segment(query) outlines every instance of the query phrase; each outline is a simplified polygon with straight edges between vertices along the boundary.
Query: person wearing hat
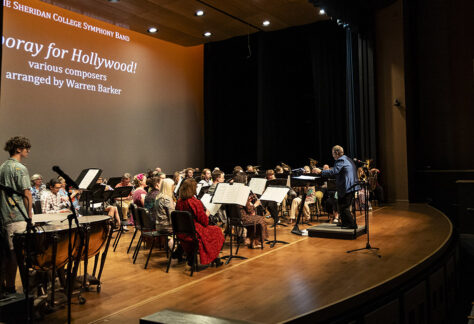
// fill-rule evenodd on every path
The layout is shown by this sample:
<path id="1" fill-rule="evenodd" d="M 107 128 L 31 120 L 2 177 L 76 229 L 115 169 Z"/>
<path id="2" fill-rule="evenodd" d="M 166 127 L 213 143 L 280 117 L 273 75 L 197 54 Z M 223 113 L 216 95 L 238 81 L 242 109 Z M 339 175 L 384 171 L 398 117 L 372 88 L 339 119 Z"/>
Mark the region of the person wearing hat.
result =
<path id="1" fill-rule="evenodd" d="M 34 203 L 38 201 L 41 201 L 41 196 L 46 187 L 43 183 L 43 179 L 41 175 L 39 174 L 34 174 L 31 178 L 31 185 L 30 189 L 32 196 L 33 200 L 33 204 Z"/>

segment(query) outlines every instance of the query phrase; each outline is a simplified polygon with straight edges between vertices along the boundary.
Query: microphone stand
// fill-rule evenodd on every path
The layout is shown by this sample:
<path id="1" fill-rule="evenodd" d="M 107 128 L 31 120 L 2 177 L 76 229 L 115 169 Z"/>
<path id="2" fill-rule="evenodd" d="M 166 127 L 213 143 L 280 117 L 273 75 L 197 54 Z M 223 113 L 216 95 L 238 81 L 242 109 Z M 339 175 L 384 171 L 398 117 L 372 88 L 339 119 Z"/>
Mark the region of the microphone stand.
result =
<path id="1" fill-rule="evenodd" d="M 13 194 L 15 193 L 23 197 L 24 197 L 24 193 L 17 192 L 11 188 L 5 186 L 1 186 L 0 189 L 5 192 L 9 199 L 7 199 L 8 203 L 12 209 L 15 207 L 18 209 L 22 216 L 25 220 L 27 224 L 26 231 L 25 244 L 26 266 L 26 271 L 23 271 L 24 274 L 23 287 L 25 295 L 26 311 L 27 319 L 27 323 L 33 323 L 32 312 L 32 308 L 30 304 L 29 297 L 29 289 L 30 291 L 29 282 L 29 270 L 31 267 L 31 262 L 30 239 L 32 233 L 36 232 L 31 218 L 26 215 L 25 214 L 22 209 L 18 206 L 13 198 Z"/>
<path id="2" fill-rule="evenodd" d="M 78 232 L 81 240 L 83 240 L 83 236 L 80 230 L 80 226 L 75 208 L 74 208 L 70 192 L 67 190 L 68 197 L 72 214 L 67 216 L 68 222 L 68 256 L 67 279 L 67 303 L 68 307 L 67 314 L 67 324 L 71 323 L 71 305 L 73 284 L 72 281 L 72 268 L 73 264 L 72 251 L 72 221 L 74 220 Z M 65 178 L 66 182 L 68 188 L 72 187 L 76 187 L 75 183 L 71 183 L 70 178 L 63 176 L 62 172 L 58 172 L 55 168 L 52 169 L 64 178 Z M 78 251 L 79 259 L 80 260 L 81 251 Z"/>
<path id="3" fill-rule="evenodd" d="M 376 252 L 380 249 L 376 247 L 372 247 L 370 244 L 369 223 L 369 216 L 368 201 L 369 203 L 367 192 L 368 194 L 368 181 L 360 181 L 359 184 L 362 185 L 364 192 L 364 196 L 365 201 L 364 206 L 364 213 L 366 230 L 367 238 L 366 246 L 364 248 L 360 248 L 347 251 L 347 253 L 351 253 L 357 251 L 366 250 L 373 251 L 377 257 L 381 258 L 382 256 Z"/>

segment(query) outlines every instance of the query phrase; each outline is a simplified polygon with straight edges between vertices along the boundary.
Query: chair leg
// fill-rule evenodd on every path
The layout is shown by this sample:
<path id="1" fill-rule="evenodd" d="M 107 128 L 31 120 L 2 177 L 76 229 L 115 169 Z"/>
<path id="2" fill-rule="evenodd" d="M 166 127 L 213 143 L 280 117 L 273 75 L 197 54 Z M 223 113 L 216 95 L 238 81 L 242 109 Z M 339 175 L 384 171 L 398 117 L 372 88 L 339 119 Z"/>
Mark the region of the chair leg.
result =
<path id="1" fill-rule="evenodd" d="M 169 256 L 168 262 L 166 270 L 166 273 L 170 272 L 169 271 L 170 266 L 172 258 L 172 255 L 175 248 L 176 243 L 176 239 L 177 239 L 174 235 L 173 238 L 173 246 L 171 252 Z"/>
<path id="2" fill-rule="evenodd" d="M 128 254 L 130 250 L 135 237 L 138 230 L 136 228 L 132 237 L 131 241 L 127 250 L 127 254 Z"/>
<path id="3" fill-rule="evenodd" d="M 241 226 L 240 231 L 241 229 L 240 234 L 237 235 L 236 238 L 238 244 L 236 250 L 235 255 L 237 255 L 239 250 L 240 244 L 240 239 L 243 233 L 243 229 Z M 236 225 L 235 228 L 236 233 L 238 232 L 237 227 Z"/>
<path id="4" fill-rule="evenodd" d="M 264 242 L 263 244 L 263 226 L 261 225 L 260 224 L 261 230 L 260 236 L 261 246 L 262 251 L 264 247 L 263 246 Z"/>
<path id="5" fill-rule="evenodd" d="M 116 249 L 120 240 L 121 236 L 122 236 L 123 228 L 121 227 L 117 235 L 115 240 L 114 241 L 114 247 L 113 251 L 115 252 Z"/>
<path id="6" fill-rule="evenodd" d="M 135 251 L 133 258 L 133 263 L 134 265 L 138 256 L 139 251 L 143 240 L 142 234 L 140 237 L 137 245 Z"/>
<path id="7" fill-rule="evenodd" d="M 154 247 L 156 238 L 153 238 L 151 246 L 147 259 L 144 269 L 146 269 L 151 255 L 152 253 L 152 251 Z M 159 236 L 158 239 L 160 238 Z"/>

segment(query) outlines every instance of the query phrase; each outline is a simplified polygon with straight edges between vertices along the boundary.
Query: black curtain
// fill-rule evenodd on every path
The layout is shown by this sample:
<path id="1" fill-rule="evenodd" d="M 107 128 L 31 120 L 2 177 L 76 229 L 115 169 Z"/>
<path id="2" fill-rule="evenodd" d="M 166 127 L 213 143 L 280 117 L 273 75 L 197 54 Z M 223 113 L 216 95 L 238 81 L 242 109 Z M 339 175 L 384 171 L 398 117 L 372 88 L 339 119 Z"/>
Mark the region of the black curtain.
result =
<path id="1" fill-rule="evenodd" d="M 358 36 L 355 47 L 347 47 L 349 33 L 332 21 L 326 21 L 275 32 L 259 33 L 205 45 L 204 83 L 205 91 L 205 146 L 206 166 L 217 166 L 229 171 L 237 164 L 256 164 L 266 168 L 273 168 L 282 161 L 296 168 L 309 163 L 308 157 L 332 165 L 331 147 L 337 144 L 342 145 L 351 157 L 359 153 L 374 153 L 361 145 L 366 145 L 367 139 L 360 137 L 367 118 L 367 111 L 360 108 L 363 100 L 359 90 L 363 85 L 358 76 L 364 76 L 360 69 Z M 348 66 L 350 56 L 356 68 Z M 351 67 L 350 79 L 345 71 Z M 348 98 L 353 103 L 349 107 Z M 349 86 L 348 79 L 353 80 Z"/>

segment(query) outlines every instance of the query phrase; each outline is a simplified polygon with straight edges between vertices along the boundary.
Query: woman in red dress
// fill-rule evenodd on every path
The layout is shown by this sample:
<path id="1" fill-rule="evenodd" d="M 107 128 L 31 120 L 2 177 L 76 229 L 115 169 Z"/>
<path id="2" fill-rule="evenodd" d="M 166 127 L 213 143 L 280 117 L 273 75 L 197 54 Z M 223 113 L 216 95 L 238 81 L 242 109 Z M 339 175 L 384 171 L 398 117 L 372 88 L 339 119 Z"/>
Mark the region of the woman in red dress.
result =
<path id="1" fill-rule="evenodd" d="M 221 229 L 217 226 L 209 225 L 209 213 L 204 208 L 202 202 L 195 198 L 197 184 L 193 178 L 183 181 L 179 190 L 179 198 L 176 204 L 176 210 L 189 211 L 194 217 L 194 222 L 199 244 L 200 263 L 204 265 L 208 264 L 214 261 L 217 267 L 222 264 L 219 258 L 219 253 L 224 242 L 224 236 Z M 188 265 L 192 265 L 193 259 L 193 250 L 192 241 L 190 237 L 186 235 L 180 235 L 179 238 L 186 253 L 188 261 Z"/>

